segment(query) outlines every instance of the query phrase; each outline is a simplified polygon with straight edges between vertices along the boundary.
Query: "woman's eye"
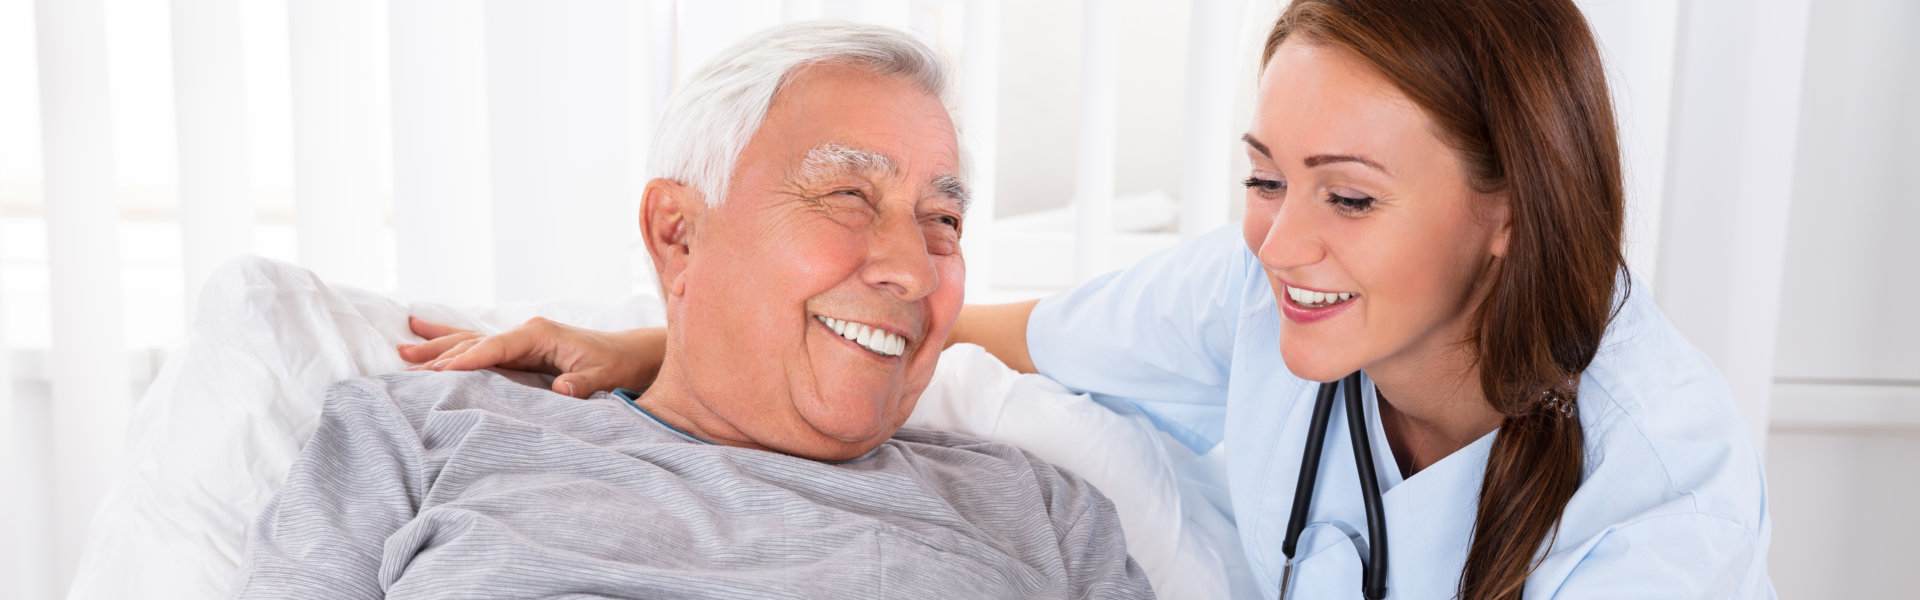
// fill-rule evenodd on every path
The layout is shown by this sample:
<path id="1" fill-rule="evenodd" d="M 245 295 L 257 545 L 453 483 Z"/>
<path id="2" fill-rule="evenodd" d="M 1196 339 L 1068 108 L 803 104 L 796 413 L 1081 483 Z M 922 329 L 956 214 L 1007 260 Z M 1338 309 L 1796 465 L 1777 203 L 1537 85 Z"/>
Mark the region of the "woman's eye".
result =
<path id="1" fill-rule="evenodd" d="M 1327 201 L 1345 212 L 1355 213 L 1364 212 L 1372 206 L 1376 199 L 1370 196 L 1362 196 L 1352 197 L 1329 193 Z"/>
<path id="2" fill-rule="evenodd" d="M 1287 188 L 1287 183 L 1283 181 L 1256 177 L 1249 177 L 1241 183 L 1246 187 L 1264 195 L 1272 195 L 1283 194 Z"/>

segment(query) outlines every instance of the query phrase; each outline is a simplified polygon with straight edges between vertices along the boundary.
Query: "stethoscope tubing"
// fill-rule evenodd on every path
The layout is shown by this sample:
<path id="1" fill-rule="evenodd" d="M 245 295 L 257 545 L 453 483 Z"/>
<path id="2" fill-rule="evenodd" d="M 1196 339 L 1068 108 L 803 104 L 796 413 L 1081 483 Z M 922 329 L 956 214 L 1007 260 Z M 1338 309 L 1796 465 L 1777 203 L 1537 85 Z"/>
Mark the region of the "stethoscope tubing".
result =
<path id="1" fill-rule="evenodd" d="M 1368 526 L 1370 561 L 1363 566 L 1363 595 L 1370 600 L 1380 600 L 1386 597 L 1387 548 L 1388 544 L 1382 493 L 1379 488 L 1362 399 L 1360 376 L 1357 372 L 1348 376 L 1345 396 L 1350 436 L 1360 485 L 1363 492 L 1365 512 Z"/>
<path id="2" fill-rule="evenodd" d="M 1337 390 L 1337 384 L 1321 384 L 1312 414 L 1288 524 L 1282 547 L 1283 553 L 1290 561 L 1296 554 L 1298 538 L 1305 528 L 1313 495 L 1332 408 L 1332 398 Z"/>
<path id="3" fill-rule="evenodd" d="M 1345 402 L 1352 448 L 1362 493 L 1368 529 L 1368 556 L 1363 564 L 1362 594 L 1366 599 L 1379 600 L 1386 597 L 1387 543 L 1383 499 L 1379 487 L 1362 400 L 1360 372 L 1355 372 L 1342 379 L 1346 385 Z M 1286 559 L 1280 584 L 1280 599 L 1288 596 L 1299 537 L 1306 526 L 1334 400 L 1341 382 L 1321 383 L 1312 415 L 1290 515 L 1282 549 Z"/>

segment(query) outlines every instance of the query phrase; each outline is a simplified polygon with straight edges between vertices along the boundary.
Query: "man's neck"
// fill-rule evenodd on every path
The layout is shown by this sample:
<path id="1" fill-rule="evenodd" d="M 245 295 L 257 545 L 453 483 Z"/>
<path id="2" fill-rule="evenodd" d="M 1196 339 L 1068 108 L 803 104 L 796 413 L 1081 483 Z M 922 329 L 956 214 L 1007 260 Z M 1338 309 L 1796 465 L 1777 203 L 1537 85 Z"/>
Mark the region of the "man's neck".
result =
<path id="1" fill-rule="evenodd" d="M 692 437 L 715 444 L 760 449 L 767 449 L 752 442 L 737 429 L 696 399 L 681 371 L 669 363 L 662 365 L 659 375 L 635 401 L 636 405 L 659 421 Z"/>
<path id="2" fill-rule="evenodd" d="M 845 442 L 831 439 L 812 429 L 799 416 L 780 412 L 792 408 L 764 407 L 757 405 L 724 405 L 720 408 L 728 414 L 714 410 L 716 399 L 703 397 L 695 391 L 684 371 L 669 360 L 663 363 L 658 379 L 634 402 L 643 410 L 658 420 L 695 438 L 720 445 L 776 452 L 816 460 L 830 461 L 849 460 L 864 455 L 882 442 L 884 438 L 866 442 Z M 730 399 L 739 402 L 756 401 L 760 399 Z"/>

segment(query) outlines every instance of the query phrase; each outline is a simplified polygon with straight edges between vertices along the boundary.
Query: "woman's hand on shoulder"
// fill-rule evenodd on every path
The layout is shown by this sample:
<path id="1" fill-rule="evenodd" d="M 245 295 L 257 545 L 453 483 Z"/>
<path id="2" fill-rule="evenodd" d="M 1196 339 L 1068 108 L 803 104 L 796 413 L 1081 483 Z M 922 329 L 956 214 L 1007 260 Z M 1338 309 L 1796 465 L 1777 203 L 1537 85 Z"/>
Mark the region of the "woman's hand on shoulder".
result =
<path id="1" fill-rule="evenodd" d="M 491 336 L 411 317 L 408 324 L 414 333 L 428 340 L 419 344 L 404 344 L 397 347 L 400 357 L 415 364 L 410 370 L 473 370 L 497 367 L 556 375 L 552 388 L 556 392 L 582 399 L 597 391 L 609 391 L 617 387 L 644 389 L 657 376 L 664 354 L 665 328 L 649 328 L 615 332 L 605 332 L 579 328 L 537 317 L 507 331 Z"/>

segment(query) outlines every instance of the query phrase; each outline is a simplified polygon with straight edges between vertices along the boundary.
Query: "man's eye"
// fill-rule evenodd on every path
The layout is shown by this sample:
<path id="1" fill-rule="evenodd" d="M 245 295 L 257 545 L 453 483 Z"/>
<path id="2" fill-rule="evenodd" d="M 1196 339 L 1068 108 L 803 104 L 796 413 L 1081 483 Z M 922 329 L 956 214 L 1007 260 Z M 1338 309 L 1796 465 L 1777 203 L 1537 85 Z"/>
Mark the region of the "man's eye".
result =
<path id="1" fill-rule="evenodd" d="M 959 218 L 949 215 L 943 215 L 936 217 L 937 221 L 957 230 L 961 223 Z"/>

